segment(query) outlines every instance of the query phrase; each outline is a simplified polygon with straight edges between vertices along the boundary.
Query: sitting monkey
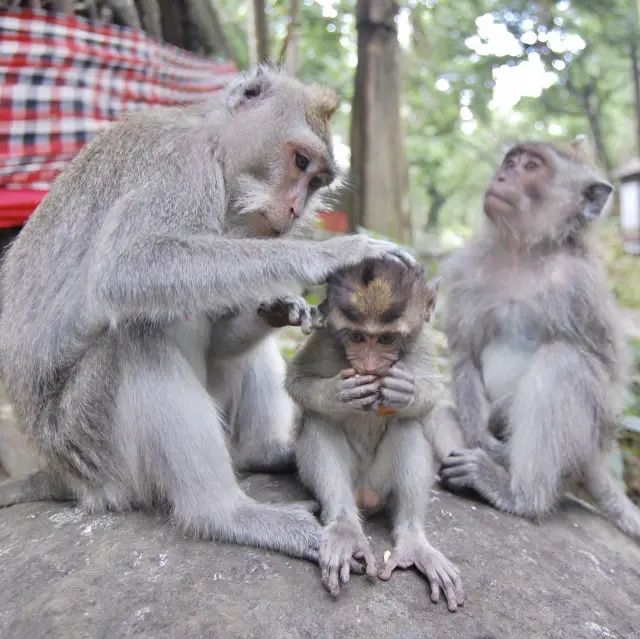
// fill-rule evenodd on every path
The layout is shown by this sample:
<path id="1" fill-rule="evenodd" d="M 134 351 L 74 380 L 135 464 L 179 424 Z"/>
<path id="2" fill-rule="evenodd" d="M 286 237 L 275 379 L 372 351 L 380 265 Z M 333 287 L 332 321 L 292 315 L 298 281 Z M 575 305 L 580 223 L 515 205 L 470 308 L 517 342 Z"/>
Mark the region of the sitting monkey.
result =
<path id="1" fill-rule="evenodd" d="M 356 559 L 364 559 L 368 576 L 376 576 L 376 561 L 360 522 L 360 509 L 370 512 L 380 508 L 391 497 L 394 508 L 395 549 L 377 576 L 387 581 L 396 567 L 407 568 L 414 565 L 429 579 L 432 600 L 437 603 L 442 587 L 451 611 L 463 604 L 464 596 L 457 567 L 427 542 L 423 521 L 431 478 L 432 452 L 424 430 L 425 421 L 432 410 L 440 390 L 440 380 L 432 360 L 431 349 L 425 326 L 434 308 L 440 279 L 426 283 L 422 267 L 409 267 L 386 260 L 365 260 L 361 264 L 341 270 L 329 279 L 326 298 L 320 307 L 327 325 L 313 333 L 293 359 L 284 386 L 302 409 L 302 426 L 295 453 L 301 479 L 321 502 L 324 529 L 319 550 L 323 585 L 336 596 L 341 584 L 347 584 L 351 571 L 361 574 L 366 569 Z"/>
<path id="2" fill-rule="evenodd" d="M 498 509 L 537 520 L 552 512 L 571 479 L 580 483 L 595 499 L 603 512 L 624 532 L 640 539 L 640 512 L 626 496 L 611 472 L 609 461 L 619 415 L 626 356 L 614 298 L 608 291 L 606 273 L 596 245 L 594 222 L 601 216 L 613 187 L 601 179 L 585 157 L 578 140 L 563 149 L 546 144 L 520 144 L 508 151 L 484 197 L 485 227 L 471 243 L 453 256 L 443 272 L 448 289 L 445 325 L 452 359 L 455 406 L 444 407 L 436 423 L 450 436 L 457 429 L 460 436 L 439 452 L 445 457 L 440 473 L 444 487 L 474 490 Z"/>

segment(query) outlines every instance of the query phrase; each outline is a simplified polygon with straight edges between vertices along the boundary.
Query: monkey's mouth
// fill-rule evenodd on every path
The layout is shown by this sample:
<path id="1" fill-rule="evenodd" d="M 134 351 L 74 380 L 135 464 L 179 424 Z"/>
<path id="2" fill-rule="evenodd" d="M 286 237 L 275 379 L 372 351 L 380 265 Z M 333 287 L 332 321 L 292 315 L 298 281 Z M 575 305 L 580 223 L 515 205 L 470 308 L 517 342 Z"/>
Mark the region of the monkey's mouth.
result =
<path id="1" fill-rule="evenodd" d="M 501 194 L 490 188 L 485 193 L 485 199 L 490 198 L 490 197 L 496 199 L 512 208 L 515 206 L 510 200 Z"/>

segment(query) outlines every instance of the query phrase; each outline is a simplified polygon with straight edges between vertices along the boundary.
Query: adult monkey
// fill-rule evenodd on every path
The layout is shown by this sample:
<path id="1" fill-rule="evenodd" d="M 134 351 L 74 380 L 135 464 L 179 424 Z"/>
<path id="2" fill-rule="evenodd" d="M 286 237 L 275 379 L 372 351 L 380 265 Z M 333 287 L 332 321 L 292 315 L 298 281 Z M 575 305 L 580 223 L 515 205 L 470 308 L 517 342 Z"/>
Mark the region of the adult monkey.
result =
<path id="1" fill-rule="evenodd" d="M 302 299 L 293 295 L 302 286 L 322 282 L 334 270 L 375 254 L 410 261 L 395 245 L 351 235 L 318 243 L 287 238 L 308 214 L 312 197 L 336 178 L 329 123 L 338 103 L 336 93 L 322 87 L 307 86 L 275 70 L 264 68 L 239 77 L 214 99 L 194 106 L 164 108 L 128 115 L 91 142 L 57 181 L 11 247 L 3 266 L 0 357 L 3 381 L 19 418 L 46 458 L 47 468 L 34 476 L 10 481 L 0 489 L 0 505 L 28 499 L 77 498 L 87 510 L 167 507 L 182 526 L 197 535 L 276 550 L 316 561 L 321 528 L 305 506 L 259 504 L 243 493 L 235 479 L 227 435 L 238 463 L 247 468 L 282 468 L 293 459 L 289 433 L 293 407 L 282 388 L 284 366 L 271 335 L 269 305 L 284 309 L 294 324 L 311 313 Z"/>
<path id="2" fill-rule="evenodd" d="M 452 357 L 455 407 L 445 408 L 435 423 L 441 431 L 460 429 L 464 443 L 451 440 L 440 473 L 443 484 L 451 488 L 472 488 L 500 510 L 539 520 L 554 509 L 563 491 L 577 481 L 593 496 L 603 512 L 625 533 L 640 538 L 640 514 L 612 476 L 609 461 L 619 412 L 626 365 L 625 348 L 598 247 L 594 221 L 601 216 L 613 187 L 601 179 L 589 162 L 579 139 L 565 149 L 547 144 L 519 144 L 509 150 L 485 193 L 484 209 L 488 222 L 476 238 L 451 259 L 444 275 L 449 287 L 445 325 Z"/>

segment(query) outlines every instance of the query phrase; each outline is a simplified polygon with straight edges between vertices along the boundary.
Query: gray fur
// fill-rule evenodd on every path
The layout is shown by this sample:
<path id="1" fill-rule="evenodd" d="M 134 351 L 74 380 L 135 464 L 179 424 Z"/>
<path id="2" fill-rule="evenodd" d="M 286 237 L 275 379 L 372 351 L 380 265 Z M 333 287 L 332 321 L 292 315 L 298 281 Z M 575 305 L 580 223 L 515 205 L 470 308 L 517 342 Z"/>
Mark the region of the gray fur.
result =
<path id="1" fill-rule="evenodd" d="M 301 431 L 296 447 L 296 458 L 301 480 L 321 501 L 324 530 L 320 554 L 323 584 L 332 594 L 337 595 L 341 584 L 347 583 L 350 572 L 364 572 L 355 559 L 364 559 L 368 576 L 375 576 L 377 569 L 372 550 L 362 528 L 356 497 L 356 488 L 369 489 L 380 496 L 379 503 L 362 513 L 378 509 L 388 502 L 393 506 L 395 548 L 388 562 L 377 574 L 383 579 L 389 579 L 393 568 L 415 565 L 429 578 L 432 601 L 438 601 L 441 587 L 445 593 L 449 609 L 454 610 L 463 603 L 464 597 L 457 568 L 427 541 L 424 529 L 425 508 L 432 479 L 432 450 L 425 432 L 426 422 L 441 389 L 441 381 L 434 365 L 426 326 L 421 330 L 411 349 L 400 362 L 405 378 L 411 378 L 415 389 L 410 401 L 396 402 L 396 414 L 391 417 L 377 417 L 375 410 L 365 410 L 354 399 L 352 379 L 343 380 L 339 372 L 349 368 L 344 351 L 332 336 L 329 326 L 312 334 L 290 364 L 285 388 L 303 411 Z"/>
<path id="2" fill-rule="evenodd" d="M 2 268 L 1 367 L 3 382 L 20 421 L 47 461 L 47 472 L 55 478 L 48 497 L 59 497 L 61 484 L 88 509 L 168 508 L 181 526 L 197 535 L 282 551 L 291 555 L 317 559 L 320 526 L 303 505 L 266 505 L 250 500 L 237 485 L 232 462 L 247 469 L 280 469 L 291 465 L 293 405 L 282 389 L 284 366 L 270 327 L 255 315 L 259 306 L 298 293 L 301 287 L 320 283 L 336 269 L 370 255 L 389 254 L 408 260 L 394 245 L 353 235 L 318 243 L 294 239 L 295 225 L 276 238 L 253 237 L 248 214 L 272 209 L 269 199 L 283 178 L 283 143 L 301 138 L 323 150 L 329 165 L 333 164 L 329 137 L 310 128 L 304 111 L 310 95 L 299 82 L 271 69 L 242 75 L 214 99 L 194 106 L 163 108 L 127 115 L 88 144 L 57 180 L 9 250 Z M 15 485 L 0 487 L 0 505 L 16 502 Z M 47 497 L 45 489 L 25 490 L 24 499 Z M 260 88 L 258 97 L 244 98 L 248 86 Z"/>
<path id="3" fill-rule="evenodd" d="M 489 220 L 473 241 L 450 258 L 443 271 L 448 290 L 445 324 L 452 361 L 452 381 L 455 406 L 442 406 L 436 420 L 447 433 L 460 433 L 437 453 L 445 457 L 440 473 L 443 484 L 453 489 L 472 488 L 500 510 L 539 520 L 555 510 L 561 495 L 577 482 L 583 484 L 614 523 L 626 533 L 640 538 L 640 514 L 611 475 L 608 459 L 620 413 L 628 356 L 617 318 L 616 303 L 607 286 L 607 279 L 591 220 L 597 203 L 601 212 L 606 202 L 593 200 L 588 216 L 580 208 L 583 180 L 592 180 L 590 171 L 567 161 L 559 165 L 538 209 L 519 214 L 520 236 L 513 236 Z M 537 219 L 535 232 L 528 236 L 523 231 L 528 219 Z M 574 200 L 575 221 L 566 216 Z M 541 218 L 548 224 L 541 232 Z M 553 226 L 556 219 L 563 232 Z"/>

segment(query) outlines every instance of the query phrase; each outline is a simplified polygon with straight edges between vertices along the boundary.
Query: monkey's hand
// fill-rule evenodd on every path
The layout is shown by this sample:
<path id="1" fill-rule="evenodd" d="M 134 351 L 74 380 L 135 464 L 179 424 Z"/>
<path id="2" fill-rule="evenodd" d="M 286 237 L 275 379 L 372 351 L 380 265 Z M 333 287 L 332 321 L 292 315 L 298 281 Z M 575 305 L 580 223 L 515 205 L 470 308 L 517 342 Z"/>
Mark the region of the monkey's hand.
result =
<path id="1" fill-rule="evenodd" d="M 335 389 L 335 396 L 339 404 L 347 411 L 368 410 L 372 409 L 380 396 L 380 380 L 376 376 L 370 375 L 358 375 L 354 369 L 345 369 L 334 379 Z"/>
<path id="2" fill-rule="evenodd" d="M 436 604 L 440 599 L 440 589 L 444 592 L 449 610 L 453 612 L 460 606 L 464 605 L 464 594 L 458 568 L 441 553 L 430 545 L 422 531 L 412 531 L 399 539 L 393 551 L 378 574 L 379 578 L 386 581 L 390 579 L 394 570 L 398 568 L 404 569 L 414 566 L 427 577 L 430 584 L 431 594 L 431 600 Z"/>
<path id="3" fill-rule="evenodd" d="M 287 326 L 300 326 L 304 334 L 310 334 L 313 329 L 324 327 L 325 319 L 317 306 L 310 306 L 302 296 L 293 295 L 274 301 L 276 302 L 262 304 L 258 309 L 257 314 L 270 326 L 276 328 Z"/>
<path id="4" fill-rule="evenodd" d="M 416 266 L 417 262 L 414 257 L 401 247 L 390 241 L 375 239 L 367 235 L 355 233 L 332 238 L 324 241 L 324 246 L 330 249 L 339 262 L 338 269 L 354 265 L 368 258 L 381 258 L 395 261 L 410 267 Z"/>
<path id="5" fill-rule="evenodd" d="M 335 597 L 339 594 L 340 586 L 348 583 L 351 572 L 358 574 L 366 573 L 368 577 L 372 578 L 376 576 L 377 570 L 376 560 L 369 543 L 360 524 L 357 520 L 340 520 L 328 524 L 323 531 L 320 547 L 320 562 L 322 583 L 329 593 Z M 357 560 L 364 560 L 364 564 Z"/>
<path id="6" fill-rule="evenodd" d="M 381 405 L 395 410 L 408 408 L 414 400 L 416 389 L 414 375 L 399 364 L 395 364 L 389 371 L 387 375 L 382 379 L 382 383 L 379 402 L 375 407 Z"/>

